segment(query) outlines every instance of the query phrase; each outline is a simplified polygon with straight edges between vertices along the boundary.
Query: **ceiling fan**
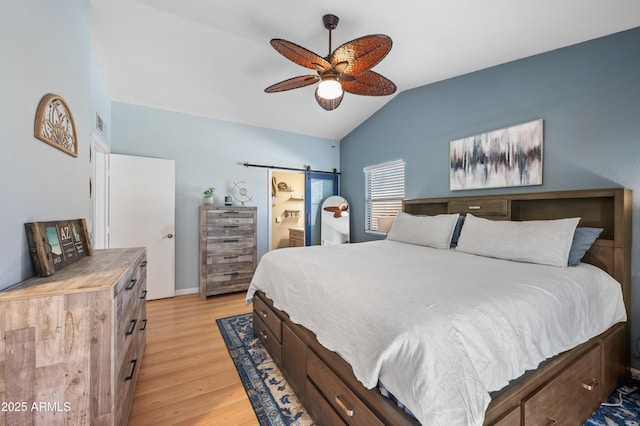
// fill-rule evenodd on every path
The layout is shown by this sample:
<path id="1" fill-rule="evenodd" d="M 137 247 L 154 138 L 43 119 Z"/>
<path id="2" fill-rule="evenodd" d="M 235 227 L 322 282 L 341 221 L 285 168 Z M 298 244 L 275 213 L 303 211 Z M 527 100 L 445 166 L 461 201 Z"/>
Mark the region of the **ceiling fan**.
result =
<path id="1" fill-rule="evenodd" d="M 265 89 L 266 94 L 290 90 L 307 86 L 320 82 L 315 92 L 315 97 L 319 105 L 326 110 L 334 110 L 340 105 L 345 92 L 359 95 L 376 96 L 392 95 L 396 90 L 396 86 L 392 81 L 370 69 L 380 62 L 392 48 L 392 41 L 390 37 L 380 34 L 364 36 L 343 44 L 331 52 L 331 31 L 336 29 L 339 19 L 336 15 L 328 14 L 323 17 L 324 26 L 329 32 L 329 55 L 324 58 L 294 43 L 281 39 L 272 39 L 270 42 L 274 49 L 287 58 L 297 64 L 316 71 L 318 75 L 307 75 L 291 78 L 272 85 Z"/>

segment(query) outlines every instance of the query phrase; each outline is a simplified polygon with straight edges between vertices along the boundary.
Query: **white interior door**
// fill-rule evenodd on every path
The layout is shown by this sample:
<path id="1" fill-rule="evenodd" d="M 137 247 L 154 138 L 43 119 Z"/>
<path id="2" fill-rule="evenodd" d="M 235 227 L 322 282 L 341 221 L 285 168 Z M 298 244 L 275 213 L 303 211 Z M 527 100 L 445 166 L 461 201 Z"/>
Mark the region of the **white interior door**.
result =
<path id="1" fill-rule="evenodd" d="M 147 269 L 147 299 L 155 299 L 175 296 L 175 237 L 175 161 L 171 160 L 111 154 L 110 159 L 110 223 L 109 248 L 134 247 L 146 247 L 148 264 Z"/>

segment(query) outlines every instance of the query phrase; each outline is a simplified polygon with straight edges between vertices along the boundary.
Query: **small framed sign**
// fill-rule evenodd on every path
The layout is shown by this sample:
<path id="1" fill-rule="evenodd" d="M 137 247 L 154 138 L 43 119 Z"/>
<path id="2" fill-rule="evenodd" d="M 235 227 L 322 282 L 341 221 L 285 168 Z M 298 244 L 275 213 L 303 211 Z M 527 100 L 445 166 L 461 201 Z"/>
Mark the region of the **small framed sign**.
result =
<path id="1" fill-rule="evenodd" d="M 83 257 L 92 255 L 93 251 L 85 219 L 25 223 L 25 227 L 28 241 L 29 249 L 37 276 L 48 276 Z"/>

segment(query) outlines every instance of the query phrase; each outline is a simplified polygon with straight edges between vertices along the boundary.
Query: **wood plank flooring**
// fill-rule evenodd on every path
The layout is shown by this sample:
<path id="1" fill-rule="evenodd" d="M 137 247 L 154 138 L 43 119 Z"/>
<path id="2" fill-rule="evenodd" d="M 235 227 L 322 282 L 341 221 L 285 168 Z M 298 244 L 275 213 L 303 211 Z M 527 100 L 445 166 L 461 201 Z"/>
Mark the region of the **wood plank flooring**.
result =
<path id="1" fill-rule="evenodd" d="M 147 342 L 140 373 L 129 418 L 129 426 L 195 425 L 256 426 L 258 422 L 214 319 L 250 312 L 252 308 L 244 303 L 245 291 L 226 295 L 211 296 L 205 301 L 195 294 L 147 302 Z"/>

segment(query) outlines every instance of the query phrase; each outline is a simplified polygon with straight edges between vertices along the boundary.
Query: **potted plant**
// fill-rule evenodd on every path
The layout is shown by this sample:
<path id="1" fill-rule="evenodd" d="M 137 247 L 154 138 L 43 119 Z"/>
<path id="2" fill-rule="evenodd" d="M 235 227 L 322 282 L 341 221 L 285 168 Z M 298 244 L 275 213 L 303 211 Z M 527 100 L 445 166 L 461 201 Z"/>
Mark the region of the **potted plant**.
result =
<path id="1" fill-rule="evenodd" d="M 213 197 L 215 189 L 214 187 L 210 187 L 204 191 L 204 204 L 207 205 L 213 205 L 214 203 Z"/>

